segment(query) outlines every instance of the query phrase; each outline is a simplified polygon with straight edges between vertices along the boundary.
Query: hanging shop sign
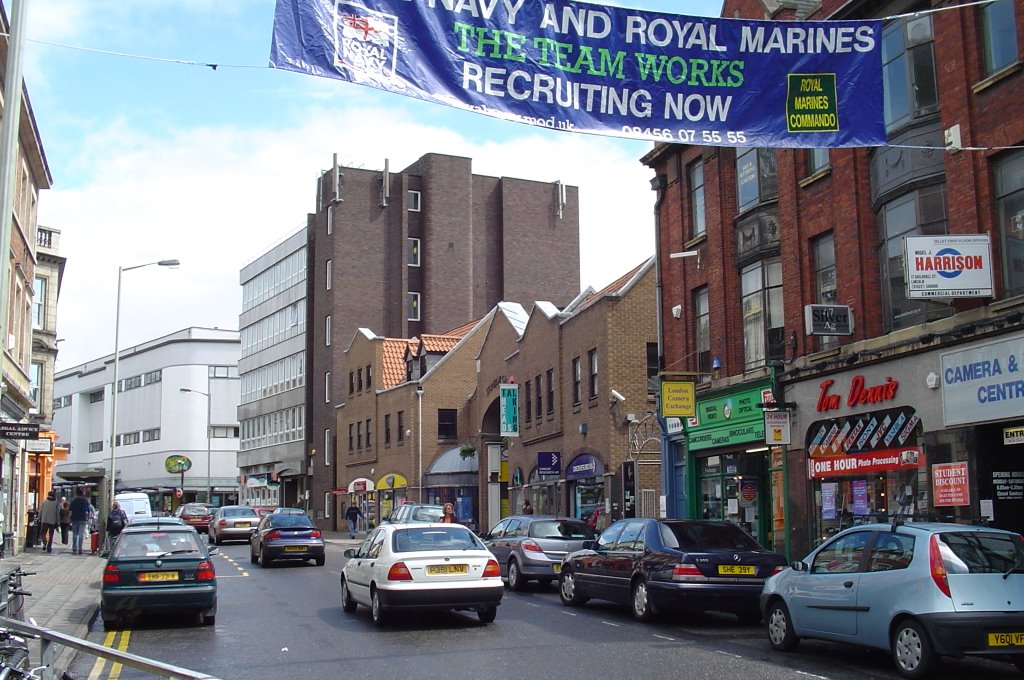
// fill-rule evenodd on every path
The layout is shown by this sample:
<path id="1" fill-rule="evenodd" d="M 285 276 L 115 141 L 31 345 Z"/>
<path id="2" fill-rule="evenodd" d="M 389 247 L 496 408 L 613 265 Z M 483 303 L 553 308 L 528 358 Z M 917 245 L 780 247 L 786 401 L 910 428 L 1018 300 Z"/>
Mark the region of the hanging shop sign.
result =
<path id="1" fill-rule="evenodd" d="M 186 456 L 176 454 L 168 456 L 165 460 L 165 469 L 168 473 L 175 474 L 181 474 L 191 469 L 192 465 L 192 461 Z"/>
<path id="2" fill-rule="evenodd" d="M 661 395 L 659 402 L 662 417 L 693 417 L 696 411 L 695 383 L 691 381 L 663 380 L 660 385 Z"/>
<path id="3" fill-rule="evenodd" d="M 772 446 L 781 446 L 791 444 L 791 413 L 788 411 L 772 411 L 766 410 L 763 415 L 764 417 L 765 443 Z"/>
<path id="4" fill-rule="evenodd" d="M 852 335 L 854 328 L 851 306 L 841 305 L 809 304 L 804 307 L 805 330 L 808 335 L 825 336 Z"/>
<path id="5" fill-rule="evenodd" d="M 500 432 L 500 436 L 505 437 L 519 436 L 519 388 L 518 384 L 501 384 L 499 390 Z"/>
<path id="6" fill-rule="evenodd" d="M 799 147 L 878 146 L 886 143 L 882 106 L 881 21 L 763 21 L 687 16 L 560 0 L 542 2 L 454 0 L 277 0 L 270 59 L 271 67 L 341 80 L 502 119 L 559 130 L 667 142 L 736 147 Z"/>
<path id="7" fill-rule="evenodd" d="M 1018 418 L 1024 410 L 1024 333 L 1018 332 L 1008 339 L 974 345 L 966 349 L 948 352 L 941 355 L 941 382 L 944 425 L 949 426 L 1014 418 Z"/>
<path id="8" fill-rule="evenodd" d="M 697 401 L 696 417 L 687 420 L 687 448 L 692 451 L 756 442 L 760 443 L 765 440 L 764 410 L 756 405 L 764 402 L 763 396 L 764 390 L 770 390 L 770 386 L 759 384 L 734 393 Z"/>
<path id="9" fill-rule="evenodd" d="M 933 504 L 937 507 L 970 505 L 969 474 L 967 462 L 948 463 L 932 465 L 932 478 Z"/>
<path id="10" fill-rule="evenodd" d="M 945 298 L 994 297 L 993 268 L 989 235 L 944 235 L 940 236 L 907 236 L 905 240 L 906 294 L 909 299 Z"/>

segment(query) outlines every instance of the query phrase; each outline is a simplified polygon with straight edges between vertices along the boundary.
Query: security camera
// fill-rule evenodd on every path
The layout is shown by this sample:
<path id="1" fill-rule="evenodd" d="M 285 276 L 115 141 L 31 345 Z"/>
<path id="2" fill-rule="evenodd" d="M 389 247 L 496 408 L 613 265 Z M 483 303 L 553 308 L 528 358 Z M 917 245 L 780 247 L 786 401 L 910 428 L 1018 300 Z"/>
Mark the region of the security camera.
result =
<path id="1" fill-rule="evenodd" d="M 623 395 L 616 390 L 612 389 L 611 391 L 611 395 L 613 399 L 619 402 L 623 402 L 627 400 Z"/>

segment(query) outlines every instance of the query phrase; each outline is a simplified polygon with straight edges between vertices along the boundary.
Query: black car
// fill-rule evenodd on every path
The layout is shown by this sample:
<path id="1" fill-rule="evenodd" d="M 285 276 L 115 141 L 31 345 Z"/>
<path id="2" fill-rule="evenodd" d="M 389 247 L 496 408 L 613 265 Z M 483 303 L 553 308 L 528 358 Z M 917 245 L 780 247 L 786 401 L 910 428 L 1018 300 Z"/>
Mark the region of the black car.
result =
<path id="1" fill-rule="evenodd" d="M 560 597 L 565 605 L 577 606 L 595 598 L 631 605 L 633 616 L 643 622 L 663 611 L 675 609 L 724 611 L 735 613 L 744 624 L 760 621 L 759 598 L 765 578 L 784 569 L 787 563 L 784 556 L 764 549 L 743 529 L 727 521 L 654 519 L 620 519 L 602 533 L 593 547 L 570 553 L 562 563 L 559 580 Z"/>
<path id="2" fill-rule="evenodd" d="M 272 562 L 278 560 L 313 560 L 317 566 L 323 566 L 325 562 L 325 543 L 321 532 L 306 514 L 291 514 L 273 513 L 262 518 L 256 530 L 250 538 L 250 554 L 252 563 L 258 563 L 265 568 Z"/>

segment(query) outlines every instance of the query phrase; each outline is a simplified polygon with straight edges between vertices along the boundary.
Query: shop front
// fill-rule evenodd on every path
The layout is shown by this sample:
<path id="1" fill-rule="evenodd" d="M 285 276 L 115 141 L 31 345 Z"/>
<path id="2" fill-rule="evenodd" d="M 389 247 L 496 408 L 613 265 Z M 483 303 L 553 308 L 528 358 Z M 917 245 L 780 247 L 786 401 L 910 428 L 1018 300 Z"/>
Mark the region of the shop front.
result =
<path id="1" fill-rule="evenodd" d="M 441 505 L 452 503 L 457 520 L 461 523 L 474 529 L 477 527 L 476 518 L 478 514 L 479 460 L 475 452 L 470 455 L 463 454 L 462 447 L 454 447 L 440 455 L 426 472 L 424 502 L 430 504 Z"/>
<path id="2" fill-rule="evenodd" d="M 347 496 L 347 505 L 343 508 L 338 508 L 339 522 L 345 518 L 344 514 L 348 507 L 355 506 L 362 512 L 362 518 L 357 523 L 357 530 L 363 531 L 375 526 L 379 523 L 376 513 L 376 486 L 372 480 L 364 477 L 353 479 L 343 490 Z"/>
<path id="3" fill-rule="evenodd" d="M 766 445 L 763 410 L 757 405 L 771 401 L 772 393 L 766 382 L 728 393 L 715 395 L 697 401 L 696 416 L 687 419 L 685 426 L 690 487 L 686 495 L 690 500 L 687 517 L 728 520 L 742 527 L 766 548 L 786 554 L 789 547 L 786 517 L 786 491 L 787 465 L 785 447 Z"/>
<path id="4" fill-rule="evenodd" d="M 565 486 L 570 505 L 569 512 L 571 516 L 589 521 L 593 525 L 603 518 L 602 523 L 608 523 L 608 509 L 606 501 L 609 496 L 605 487 L 605 467 L 603 462 L 593 454 L 580 454 L 570 461 L 565 470 Z"/>
<path id="5" fill-rule="evenodd" d="M 388 474 L 381 477 L 376 483 L 376 493 L 377 499 L 375 525 L 382 519 L 389 517 L 394 508 L 407 502 L 408 492 L 408 483 L 406 478 L 399 474 Z"/>

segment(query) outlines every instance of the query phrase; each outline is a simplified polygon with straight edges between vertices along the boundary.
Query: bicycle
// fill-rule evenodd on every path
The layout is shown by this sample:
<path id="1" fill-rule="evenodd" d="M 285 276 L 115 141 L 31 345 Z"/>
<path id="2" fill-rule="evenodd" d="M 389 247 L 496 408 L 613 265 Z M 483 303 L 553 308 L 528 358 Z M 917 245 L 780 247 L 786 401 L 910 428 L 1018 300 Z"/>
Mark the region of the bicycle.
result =
<path id="1" fill-rule="evenodd" d="M 31 592 L 23 590 L 22 585 L 22 580 L 24 576 L 28 576 L 35 575 L 36 572 L 26 571 L 20 566 L 8 574 L 8 587 L 6 617 L 17 620 L 24 620 L 24 600 L 25 596 L 32 596 Z"/>
<path id="2" fill-rule="evenodd" d="M 38 639 L 38 636 L 32 635 L 23 636 L 14 634 L 11 630 L 0 628 L 0 680 L 19 680 L 33 678 L 40 678 L 40 672 L 47 666 L 30 667 L 30 652 L 27 639 Z"/>

